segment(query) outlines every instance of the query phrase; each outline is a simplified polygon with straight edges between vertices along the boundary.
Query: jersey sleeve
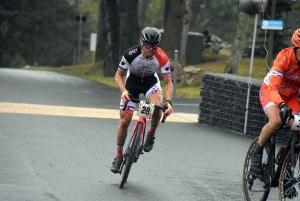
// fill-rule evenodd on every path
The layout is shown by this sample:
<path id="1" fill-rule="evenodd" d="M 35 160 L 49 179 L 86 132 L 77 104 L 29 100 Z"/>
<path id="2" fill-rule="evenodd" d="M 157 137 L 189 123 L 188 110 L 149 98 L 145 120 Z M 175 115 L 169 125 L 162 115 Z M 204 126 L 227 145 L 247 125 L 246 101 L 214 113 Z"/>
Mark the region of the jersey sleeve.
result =
<path id="1" fill-rule="evenodd" d="M 286 53 L 282 52 L 280 52 L 277 56 L 271 69 L 269 73 L 269 86 L 268 90 L 270 95 L 271 100 L 277 105 L 278 105 L 282 102 L 284 102 L 279 93 L 278 92 L 281 86 L 280 86 L 282 82 L 284 72 L 289 64 L 289 57 Z"/>
<path id="2" fill-rule="evenodd" d="M 126 74 L 128 70 L 130 65 L 128 61 L 126 60 L 124 56 L 122 56 L 122 58 L 120 62 L 118 67 L 118 71 L 122 74 Z"/>
<path id="3" fill-rule="evenodd" d="M 165 52 L 160 48 L 158 48 L 156 52 L 157 53 L 155 53 L 159 63 L 162 74 L 163 79 L 164 78 L 171 77 L 171 75 L 170 64 L 169 59 Z"/>
<path id="4" fill-rule="evenodd" d="M 140 45 L 136 45 L 126 50 L 126 51 L 122 57 L 121 61 L 120 62 L 118 67 L 118 71 L 122 73 L 122 74 L 126 74 L 131 65 L 132 61 L 140 54 L 141 54 L 141 47 Z"/>

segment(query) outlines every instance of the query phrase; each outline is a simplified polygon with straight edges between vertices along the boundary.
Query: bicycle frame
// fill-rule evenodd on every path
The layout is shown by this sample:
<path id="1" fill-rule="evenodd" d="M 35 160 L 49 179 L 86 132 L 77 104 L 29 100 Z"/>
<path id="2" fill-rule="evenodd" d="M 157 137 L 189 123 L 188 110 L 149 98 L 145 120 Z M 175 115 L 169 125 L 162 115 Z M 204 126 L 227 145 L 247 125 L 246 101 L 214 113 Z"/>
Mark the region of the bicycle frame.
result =
<path id="1" fill-rule="evenodd" d="M 275 159 L 276 155 L 275 148 L 276 139 L 275 135 L 272 136 L 271 141 L 271 151 L 268 155 L 268 164 L 269 173 L 271 177 L 271 187 L 277 187 L 278 185 L 278 179 L 280 174 L 281 168 L 283 164 L 285 158 L 289 151 L 291 151 L 291 156 L 293 156 L 295 151 L 294 148 L 296 147 L 290 145 L 294 145 L 298 136 L 298 131 L 292 131 L 292 133 L 287 143 L 286 144 L 286 148 L 280 160 L 276 169 L 275 168 Z M 294 166 L 295 164 L 294 157 L 291 157 L 291 161 L 292 169 L 291 167 L 292 175 L 291 174 L 293 180 L 294 178 Z"/>
<path id="2" fill-rule="evenodd" d="M 149 104 L 148 105 L 143 102 L 142 103 L 141 110 L 139 114 L 139 118 L 136 122 L 133 128 L 132 134 L 130 138 L 126 148 L 123 157 L 125 158 L 124 159 L 121 165 L 119 173 L 121 174 L 121 179 L 119 187 L 122 188 L 127 180 L 131 167 L 132 164 L 137 161 L 139 157 L 142 153 L 144 141 L 145 131 L 146 130 L 147 118 L 149 118 L 150 114 L 153 115 L 148 110 L 152 110 Z M 158 105 L 154 105 L 155 108 L 160 109 L 165 112 L 166 106 L 162 107 Z M 131 98 L 131 101 L 137 103 L 141 104 L 141 100 L 137 99 Z M 128 100 L 126 100 L 123 109 L 124 111 L 127 106 Z M 162 121 L 162 123 L 164 123 L 166 119 L 166 114 L 164 114 Z M 125 168 L 124 170 L 122 169 Z"/>
<path id="3" fill-rule="evenodd" d="M 127 145 L 125 152 L 125 154 L 127 154 L 129 149 L 130 144 L 134 136 L 134 134 L 136 130 L 138 123 L 142 123 L 143 126 L 142 131 L 140 134 L 140 139 L 137 150 L 136 155 L 136 161 L 139 157 L 139 156 L 142 152 L 142 148 L 144 141 L 145 132 L 146 128 L 146 119 L 142 117 L 139 117 L 139 118 L 136 122 L 133 129 L 129 142 Z"/>

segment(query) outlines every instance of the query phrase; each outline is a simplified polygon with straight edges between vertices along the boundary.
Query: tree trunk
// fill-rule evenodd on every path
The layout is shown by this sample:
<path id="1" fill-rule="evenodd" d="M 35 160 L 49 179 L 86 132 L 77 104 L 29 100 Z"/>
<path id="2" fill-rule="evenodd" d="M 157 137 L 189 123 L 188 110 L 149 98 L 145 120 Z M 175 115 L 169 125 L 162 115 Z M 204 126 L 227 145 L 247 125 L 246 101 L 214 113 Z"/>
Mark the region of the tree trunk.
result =
<path id="1" fill-rule="evenodd" d="M 192 17 L 192 0 L 184 0 L 185 4 L 185 8 L 186 10 L 185 14 L 183 18 L 183 26 L 181 39 L 180 50 L 179 58 L 179 62 L 184 66 L 186 65 L 186 49 L 188 38 L 188 33 L 190 25 L 190 21 Z"/>
<path id="2" fill-rule="evenodd" d="M 237 74 L 238 69 L 240 62 L 246 43 L 246 38 L 250 16 L 241 11 L 240 10 L 239 15 L 238 24 L 236 30 L 236 34 L 233 45 L 231 53 L 226 66 L 224 70 L 224 73 L 235 74 Z"/>
<path id="3" fill-rule="evenodd" d="M 118 67 L 119 59 L 119 21 L 118 10 L 116 2 L 116 0 L 102 0 L 102 4 L 103 8 L 101 9 L 104 13 L 103 14 L 104 19 L 103 20 L 103 34 L 105 39 L 102 48 L 104 48 L 104 76 L 107 77 L 113 77 Z"/>
<path id="4" fill-rule="evenodd" d="M 173 58 L 174 52 L 175 49 L 179 49 L 180 41 L 181 35 L 183 23 L 183 16 L 185 12 L 185 5 L 182 0 L 165 0 L 164 24 L 164 31 L 161 46 L 169 57 Z"/>
<path id="5" fill-rule="evenodd" d="M 104 16 L 105 12 L 103 8 L 103 0 L 99 0 L 98 19 L 97 39 L 96 58 L 96 62 L 102 61 L 104 58 L 104 52 L 103 44 L 105 43 L 104 32 Z"/>
<path id="6" fill-rule="evenodd" d="M 139 28 L 137 14 L 138 16 L 138 0 L 129 0 L 124 3 L 124 0 L 117 0 L 119 14 L 120 20 L 120 27 L 119 32 L 120 36 L 119 51 L 119 58 L 123 55 L 126 50 L 132 46 L 135 45 L 139 44 L 140 33 Z"/>
<path id="7" fill-rule="evenodd" d="M 138 8 L 138 17 L 139 27 L 141 31 L 144 28 L 145 24 L 146 13 L 148 6 L 150 3 L 150 1 L 148 0 L 141 0 L 139 5 Z"/>

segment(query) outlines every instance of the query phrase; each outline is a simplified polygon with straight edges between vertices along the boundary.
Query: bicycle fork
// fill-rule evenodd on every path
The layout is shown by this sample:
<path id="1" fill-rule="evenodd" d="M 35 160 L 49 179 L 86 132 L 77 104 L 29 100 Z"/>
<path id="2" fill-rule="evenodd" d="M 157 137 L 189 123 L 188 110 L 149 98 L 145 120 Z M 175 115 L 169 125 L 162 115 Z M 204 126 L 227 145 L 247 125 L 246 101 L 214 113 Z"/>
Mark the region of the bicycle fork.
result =
<path id="1" fill-rule="evenodd" d="M 141 122 L 143 126 L 142 131 L 141 130 L 138 146 L 136 152 L 136 156 L 134 162 L 138 162 L 137 161 L 139 158 L 140 154 L 143 154 L 143 149 L 144 139 L 146 127 L 146 119 L 141 117 L 140 117 L 138 121 L 139 122 Z"/>
<path id="2" fill-rule="evenodd" d="M 131 136 L 130 135 L 130 139 L 129 142 L 127 146 L 124 154 L 127 155 L 128 155 L 129 149 L 129 147 L 131 143 L 134 138 L 136 132 L 137 126 L 140 123 L 142 123 L 143 127 L 141 132 L 140 135 L 138 146 L 136 150 L 135 157 L 134 163 L 135 161 L 136 163 L 138 159 L 140 154 L 143 154 L 142 147 L 143 149 L 144 137 L 146 126 L 146 119 L 141 117 L 140 117 L 138 121 L 137 121 L 135 125 Z"/>

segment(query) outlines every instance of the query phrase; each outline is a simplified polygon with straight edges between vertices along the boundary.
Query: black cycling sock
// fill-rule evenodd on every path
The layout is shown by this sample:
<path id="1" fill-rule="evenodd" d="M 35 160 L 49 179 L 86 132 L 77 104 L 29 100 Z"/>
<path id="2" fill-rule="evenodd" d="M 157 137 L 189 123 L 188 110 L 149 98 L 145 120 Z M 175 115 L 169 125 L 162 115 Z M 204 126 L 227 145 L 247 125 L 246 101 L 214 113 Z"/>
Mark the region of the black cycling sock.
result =
<path id="1" fill-rule="evenodd" d="M 263 152 L 263 148 L 265 148 L 261 146 L 257 143 L 255 148 L 254 151 L 258 154 L 262 154 Z"/>

